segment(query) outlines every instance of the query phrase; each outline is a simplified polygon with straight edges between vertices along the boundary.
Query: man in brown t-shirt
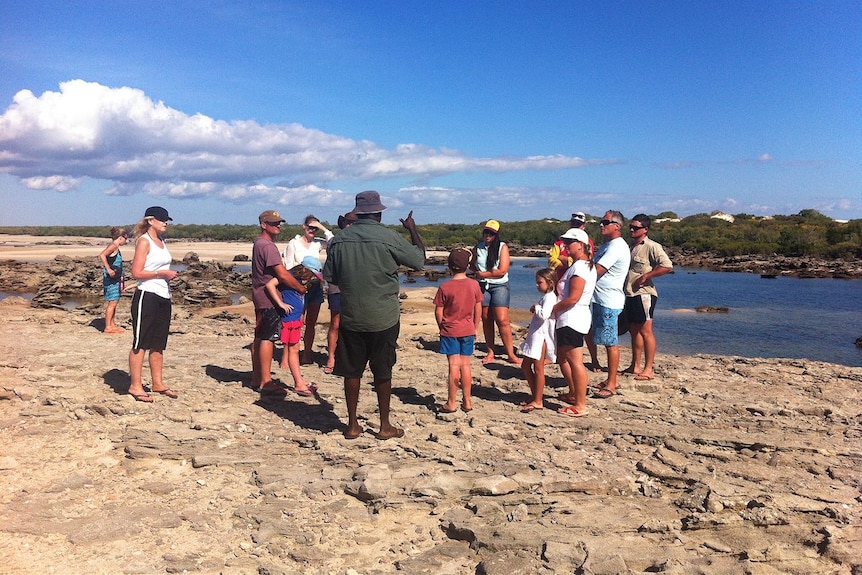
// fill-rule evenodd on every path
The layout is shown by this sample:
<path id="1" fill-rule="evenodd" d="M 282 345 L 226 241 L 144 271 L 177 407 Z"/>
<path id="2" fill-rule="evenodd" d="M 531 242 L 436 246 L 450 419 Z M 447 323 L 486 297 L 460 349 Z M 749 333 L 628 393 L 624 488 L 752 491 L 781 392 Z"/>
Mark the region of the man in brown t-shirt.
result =
<path id="1" fill-rule="evenodd" d="M 272 381 L 271 376 L 271 366 L 275 341 L 279 340 L 282 322 L 279 311 L 266 293 L 265 285 L 273 278 L 278 278 L 281 283 L 301 293 L 305 293 L 306 289 L 285 267 L 278 249 L 274 242 L 275 237 L 280 233 L 280 225 L 286 221 L 275 210 L 266 210 L 259 215 L 261 233 L 256 240 L 253 247 L 251 266 L 252 284 L 252 297 L 255 309 L 255 333 L 251 351 L 253 369 L 252 388 L 264 395 L 285 396 L 287 391 L 285 387 Z"/>

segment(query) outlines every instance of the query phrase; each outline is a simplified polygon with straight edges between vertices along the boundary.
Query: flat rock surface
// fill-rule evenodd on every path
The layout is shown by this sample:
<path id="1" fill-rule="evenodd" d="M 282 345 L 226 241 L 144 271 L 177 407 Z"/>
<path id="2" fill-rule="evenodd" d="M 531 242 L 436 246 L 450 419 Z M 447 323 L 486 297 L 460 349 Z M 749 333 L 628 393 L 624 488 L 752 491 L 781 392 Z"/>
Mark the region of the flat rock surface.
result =
<path id="1" fill-rule="evenodd" d="M 528 390 L 519 369 L 501 362 L 482 367 L 479 350 L 473 360 L 474 408 L 470 413 L 439 414 L 434 406 L 445 402 L 446 361 L 436 350 L 438 338 L 431 308 L 434 287 L 406 291 L 392 402 L 394 422 L 407 430 L 403 438 L 379 442 L 371 432 L 377 428 L 376 399 L 369 385 L 361 390 L 360 413 L 369 432 L 352 442 L 341 437 L 346 415 L 341 380 L 322 371 L 326 324 L 318 324 L 314 365 L 304 367 L 305 376 L 320 385 L 317 397 L 263 398 L 250 389 L 251 309 L 248 304 L 206 309 L 176 304 L 165 362 L 165 381 L 180 394 L 177 400 L 154 394 L 154 404 L 139 403 L 127 394 L 130 334 L 102 334 L 99 306 L 33 308 L 14 296 L 0 303 L 0 573 L 221 573 L 312 574 L 721 573 L 862 574 L 862 369 L 811 361 L 658 354 L 655 380 L 642 382 L 622 377 L 622 393 L 607 400 L 589 400 L 589 416 L 575 419 L 555 413 L 564 385 L 557 366 L 549 366 L 545 409 L 523 414 L 518 409 Z M 129 297 L 122 298 L 118 322 L 129 328 Z M 275 377 L 290 383 L 290 375 L 274 364 Z M 605 374 L 590 373 L 590 382 L 599 384 Z M 630 359 L 623 345 L 622 365 Z"/>
<path id="2" fill-rule="evenodd" d="M 394 381 L 393 420 L 407 430 L 404 438 L 380 442 L 369 432 L 378 425 L 372 389 L 363 389 L 359 408 L 370 431 L 352 442 L 341 437 L 345 415 L 341 382 L 314 365 L 303 369 L 321 387 L 318 397 L 262 398 L 249 388 L 252 329 L 248 306 L 202 311 L 176 306 L 164 373 L 179 400 L 156 395 L 153 404 L 137 403 L 127 394 L 129 334 L 102 335 L 88 310 L 33 309 L 20 302 L 0 305 L 0 548 L 2 573 L 477 573 L 859 573 L 862 568 L 862 537 L 860 500 L 862 452 L 862 369 L 805 361 L 708 356 L 678 357 L 659 354 L 656 380 L 644 383 L 623 377 L 623 393 L 609 400 L 591 400 L 588 417 L 573 419 L 557 414 L 554 396 L 563 384 L 556 366 L 550 366 L 546 409 L 523 415 L 517 407 L 527 390 L 519 370 L 503 363 L 481 367 L 478 352 L 474 362 L 474 411 L 438 415 L 434 406 L 445 401 L 445 361 L 437 352 L 429 289 L 419 289 L 403 300 L 402 333 Z M 322 360 L 325 325 L 319 325 L 315 358 Z M 126 299 L 117 316 L 127 324 Z"/>

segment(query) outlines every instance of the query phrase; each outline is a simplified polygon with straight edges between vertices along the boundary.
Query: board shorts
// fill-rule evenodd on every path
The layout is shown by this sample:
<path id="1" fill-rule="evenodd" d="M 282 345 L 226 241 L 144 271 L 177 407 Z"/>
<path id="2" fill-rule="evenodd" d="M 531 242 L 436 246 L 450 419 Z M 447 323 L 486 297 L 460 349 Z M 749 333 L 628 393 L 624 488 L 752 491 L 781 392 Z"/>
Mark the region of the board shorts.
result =
<path id="1" fill-rule="evenodd" d="M 439 354 L 451 355 L 472 356 L 474 352 L 475 342 L 475 335 L 455 337 L 451 336 L 440 336 Z"/>
<path id="2" fill-rule="evenodd" d="M 150 292 L 136 290 L 133 295 L 131 309 L 133 339 L 132 349 L 136 351 L 141 349 L 155 351 L 165 351 L 170 327 L 171 315 L 171 300 Z"/>
<path id="3" fill-rule="evenodd" d="M 392 380 L 392 369 L 396 361 L 397 340 L 400 332 L 400 322 L 393 326 L 385 330 L 376 332 L 360 332 L 352 331 L 340 326 L 335 356 L 335 365 L 333 371 L 335 375 L 347 378 L 361 378 L 367 364 L 373 373 L 374 381 L 381 381 Z"/>
<path id="4" fill-rule="evenodd" d="M 657 296 L 649 294 L 644 294 L 640 295 L 632 296 L 626 298 L 624 310 L 628 324 L 642 324 L 649 320 L 653 319 L 655 307 L 657 300 Z"/>
<path id="5" fill-rule="evenodd" d="M 592 320 L 593 340 L 596 345 L 601 345 L 607 347 L 613 347 L 619 345 L 619 316 L 623 310 L 604 307 L 594 302 L 591 307 L 592 309 Z"/>
<path id="6" fill-rule="evenodd" d="M 273 307 L 271 308 L 261 308 L 255 309 L 255 316 L 256 320 L 255 327 L 255 339 L 275 342 L 280 340 L 282 325 L 282 321 L 280 311 Z"/>

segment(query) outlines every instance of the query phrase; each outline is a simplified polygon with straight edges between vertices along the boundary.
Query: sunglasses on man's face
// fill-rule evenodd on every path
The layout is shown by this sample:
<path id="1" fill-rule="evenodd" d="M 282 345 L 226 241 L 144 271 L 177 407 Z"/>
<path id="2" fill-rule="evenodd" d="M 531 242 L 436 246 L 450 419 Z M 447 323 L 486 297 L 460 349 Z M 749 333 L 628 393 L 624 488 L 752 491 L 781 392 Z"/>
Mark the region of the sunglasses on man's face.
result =
<path id="1" fill-rule="evenodd" d="M 282 222 L 266 222 L 265 221 L 266 225 L 274 227 L 280 227 L 282 224 Z"/>
<path id="2" fill-rule="evenodd" d="M 644 229 L 647 227 L 645 226 L 640 226 L 630 225 L 629 228 L 630 230 L 635 231 L 639 230 Z"/>
<path id="3" fill-rule="evenodd" d="M 617 222 L 616 221 L 604 219 L 600 221 L 600 225 L 604 226 L 608 226 L 612 224 L 622 225 Z"/>

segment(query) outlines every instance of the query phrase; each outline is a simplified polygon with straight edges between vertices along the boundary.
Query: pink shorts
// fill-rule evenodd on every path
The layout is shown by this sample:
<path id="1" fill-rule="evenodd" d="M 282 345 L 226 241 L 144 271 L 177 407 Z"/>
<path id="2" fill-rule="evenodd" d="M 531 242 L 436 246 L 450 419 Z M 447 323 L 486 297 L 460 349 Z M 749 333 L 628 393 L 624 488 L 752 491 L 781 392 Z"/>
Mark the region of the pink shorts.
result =
<path id="1" fill-rule="evenodd" d="M 287 345 L 292 345 L 296 344 L 301 340 L 302 334 L 303 321 L 300 319 L 284 322 L 282 322 L 281 337 L 282 342 Z"/>

